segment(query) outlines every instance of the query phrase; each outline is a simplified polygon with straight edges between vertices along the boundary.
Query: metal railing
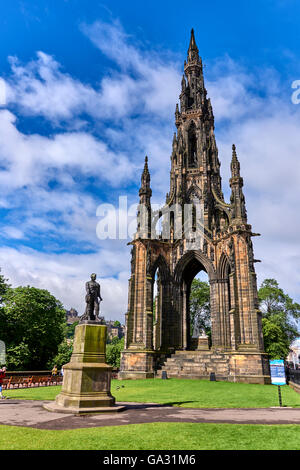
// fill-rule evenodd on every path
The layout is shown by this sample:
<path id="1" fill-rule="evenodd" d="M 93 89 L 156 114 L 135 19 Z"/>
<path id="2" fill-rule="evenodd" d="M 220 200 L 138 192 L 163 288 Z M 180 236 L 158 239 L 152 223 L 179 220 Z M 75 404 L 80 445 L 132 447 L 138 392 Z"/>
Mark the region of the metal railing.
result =
<path id="1" fill-rule="evenodd" d="M 290 369 L 289 372 L 289 381 L 294 383 L 298 385 L 300 385 L 300 370 L 298 369 Z"/>

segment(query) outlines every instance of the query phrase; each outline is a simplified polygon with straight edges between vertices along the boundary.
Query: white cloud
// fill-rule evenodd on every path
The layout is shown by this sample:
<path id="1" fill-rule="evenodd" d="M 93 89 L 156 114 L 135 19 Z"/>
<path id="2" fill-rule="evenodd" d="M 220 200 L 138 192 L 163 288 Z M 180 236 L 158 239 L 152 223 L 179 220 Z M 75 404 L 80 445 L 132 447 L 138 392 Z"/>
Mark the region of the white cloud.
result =
<path id="1" fill-rule="evenodd" d="M 23 239 L 24 237 L 24 233 L 20 229 L 13 226 L 5 226 L 3 227 L 2 228 L 2 234 L 4 234 L 7 238 L 12 239 Z"/>
<path id="2" fill-rule="evenodd" d="M 126 309 L 128 277 L 129 275 L 127 263 L 124 257 L 124 249 L 103 250 L 90 254 L 48 254 L 30 249 L 16 249 L 5 247 L 0 247 L 0 266 L 2 266 L 2 274 L 7 277 L 14 287 L 21 285 L 29 285 L 48 290 L 62 302 L 67 309 L 75 307 L 81 315 L 84 311 L 85 305 L 85 283 L 89 278 L 91 272 L 96 272 L 101 286 L 101 295 L 103 299 L 101 306 L 102 314 L 108 319 L 124 319 L 123 315 Z"/>
<path id="3" fill-rule="evenodd" d="M 9 111 L 3 109 L 0 113 L 0 157 L 5 169 L 0 172 L 0 184 L 5 187 L 14 188 L 32 185 L 38 186 L 47 184 L 53 177 L 62 183 L 72 183 L 72 178 L 77 172 L 81 172 L 83 176 L 98 176 L 99 182 L 103 180 L 114 186 L 118 185 L 124 181 L 132 178 L 133 165 L 125 154 L 111 152 L 106 143 L 85 132 L 66 132 L 47 137 L 36 134 L 26 135 L 18 130 L 16 117 Z"/>
<path id="4" fill-rule="evenodd" d="M 127 117 L 132 113 L 155 114 L 161 118 L 170 119 L 170 115 L 175 109 L 175 102 L 177 101 L 180 89 L 180 64 L 172 58 L 165 52 L 145 51 L 130 43 L 130 38 L 124 31 L 119 22 L 109 24 L 99 21 L 91 25 L 83 25 L 82 30 L 89 37 L 99 50 L 118 65 L 121 70 L 120 75 L 116 74 L 116 78 L 113 82 L 114 89 L 113 97 L 117 89 L 126 90 L 127 101 Z M 110 77 L 101 83 L 109 84 Z M 103 93 L 103 98 L 109 96 L 108 93 Z M 108 105 L 112 102 L 108 99 Z M 107 100 L 103 99 L 106 105 Z"/>
<path id="5" fill-rule="evenodd" d="M 8 104 L 13 103 L 23 110 L 24 114 L 35 115 L 42 115 L 55 121 L 59 119 L 73 119 L 74 114 L 83 112 L 88 105 L 94 102 L 97 97 L 97 93 L 92 87 L 88 86 L 73 78 L 68 74 L 62 72 L 60 64 L 51 56 L 41 51 L 37 52 L 37 59 L 30 62 L 23 66 L 16 57 L 9 57 L 12 70 L 11 76 L 6 80 L 7 100 Z"/>
<path id="6" fill-rule="evenodd" d="M 17 57 L 9 57 L 12 73 L 5 79 L 7 105 L 13 105 L 27 115 L 40 115 L 56 124 L 67 121 L 69 126 L 72 121 L 74 127 L 80 125 L 84 126 L 86 122 L 76 119 L 76 116 L 86 113 L 96 119 L 108 119 L 114 121 L 133 115 L 150 113 L 167 118 L 174 109 L 174 97 L 179 95 L 180 77 L 178 64 L 173 62 L 165 53 L 163 57 L 152 51 L 143 53 L 128 43 L 128 38 L 119 24 L 107 24 L 99 21 L 90 26 L 84 25 L 82 29 L 100 50 L 104 54 L 116 64 L 118 68 L 103 76 L 97 88 L 71 77 L 68 73 L 62 71 L 62 66 L 56 61 L 54 57 L 41 51 L 37 51 L 37 59 L 22 65 Z"/>
<path id="7" fill-rule="evenodd" d="M 37 59 L 23 65 L 15 59 L 11 59 L 12 73 L 6 79 L 10 109 L 0 111 L 0 155 L 2 163 L 0 174 L 1 195 L 0 208 L 10 209 L 11 219 L 4 222 L 4 235 L 19 242 L 38 234 L 55 236 L 47 246 L 53 245 L 53 254 L 21 248 L 0 248 L 0 264 L 14 284 L 29 284 L 49 289 L 69 307 L 84 309 L 83 293 L 84 283 L 91 271 L 99 272 L 104 297 L 103 312 L 115 319 L 126 311 L 129 256 L 127 242 L 99 241 L 96 237 L 96 207 L 101 202 L 85 183 L 88 178 L 99 176 L 99 194 L 111 191 L 113 199 L 126 193 L 126 184 L 139 183 L 145 154 L 149 156 L 153 200 L 160 201 L 169 189 L 170 156 L 174 121 L 173 115 L 179 92 L 182 63 L 166 52 L 147 51 L 124 32 L 120 24 L 97 23 L 81 27 L 98 49 L 111 60 L 112 68 L 104 71 L 97 86 L 83 83 L 66 72 L 54 58 L 43 52 L 37 53 Z M 269 69 L 250 71 L 226 57 L 209 64 L 205 71 L 208 94 L 211 98 L 216 120 L 217 144 L 222 165 L 223 189 L 227 196 L 232 142 L 236 144 L 240 160 L 249 219 L 254 231 L 262 234 L 261 239 L 254 239 L 255 256 L 264 262 L 256 265 L 260 281 L 265 277 L 275 277 L 288 293 L 300 299 L 299 272 L 300 249 L 297 238 L 299 231 L 299 141 L 300 107 L 292 106 L 289 98 L 285 99 L 277 72 Z M 60 129 L 47 137 L 36 134 L 26 134 L 17 129 L 17 113 L 43 117 Z M 86 114 L 99 135 L 92 135 L 81 114 Z M 66 241 L 72 240 L 82 244 L 74 255 Z M 130 187 L 130 200 L 138 202 L 138 193 Z M 48 186 L 54 178 L 60 185 L 52 191 Z M 59 238 L 65 253 L 57 254 Z"/>

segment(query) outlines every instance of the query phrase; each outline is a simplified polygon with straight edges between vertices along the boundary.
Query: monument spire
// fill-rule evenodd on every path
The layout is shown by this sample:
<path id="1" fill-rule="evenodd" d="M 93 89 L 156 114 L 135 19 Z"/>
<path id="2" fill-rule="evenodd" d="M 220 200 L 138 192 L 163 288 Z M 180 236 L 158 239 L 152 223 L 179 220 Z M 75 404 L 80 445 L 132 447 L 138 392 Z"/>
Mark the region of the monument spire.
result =
<path id="1" fill-rule="evenodd" d="M 202 110 L 203 106 L 206 105 L 206 90 L 204 86 L 204 82 L 202 65 L 202 61 L 199 55 L 198 47 L 197 47 L 195 39 L 194 31 L 192 28 L 189 46 L 187 53 L 187 61 L 184 62 L 184 74 L 181 83 L 181 92 L 180 97 L 181 111 L 185 112 L 187 110 L 192 108 L 196 110 Z"/>
<path id="2" fill-rule="evenodd" d="M 150 237 L 151 227 L 151 201 L 152 191 L 150 185 L 150 174 L 148 166 L 148 158 L 146 155 L 143 172 L 141 178 L 141 186 L 139 190 L 140 204 L 138 212 L 137 222 L 137 233 L 140 238 L 146 238 Z"/>
<path id="3" fill-rule="evenodd" d="M 236 148 L 233 143 L 232 148 L 231 172 L 230 185 L 232 191 L 230 200 L 233 207 L 233 218 L 232 222 L 235 222 L 237 220 L 247 222 L 247 215 L 245 205 L 245 198 L 242 190 L 243 184 L 243 179 L 240 175 L 240 165 L 239 161 L 237 157 Z"/>
<path id="4" fill-rule="evenodd" d="M 198 48 L 196 44 L 194 33 L 194 29 L 191 30 L 191 35 L 188 52 L 188 62 L 200 61 L 199 60 L 199 53 Z"/>
<path id="5" fill-rule="evenodd" d="M 141 178 L 141 186 L 139 192 L 140 197 L 144 196 L 150 200 L 152 193 L 150 186 L 150 174 L 148 166 L 148 158 L 146 155 L 145 160 L 143 172 Z M 144 197 L 142 202 L 145 202 Z"/>
<path id="6" fill-rule="evenodd" d="M 261 315 L 258 308 L 256 279 L 251 238 L 254 234 L 247 220 L 240 167 L 235 146 L 232 151 L 230 187 L 231 191 L 230 203 L 225 202 L 222 190 L 219 158 L 214 132 L 214 119 L 212 105 L 208 98 L 204 83 L 202 64 L 194 34 L 192 29 L 181 83 L 180 106 L 176 105 L 175 114 L 176 133 L 173 137 L 171 155 L 170 184 L 164 205 L 150 214 L 151 202 L 150 176 L 146 157 L 142 178 L 137 233 L 132 242 L 131 276 L 129 280 L 128 311 L 126 315 L 126 329 L 125 348 L 122 354 L 120 377 L 125 379 L 152 378 L 166 370 L 170 377 L 206 377 L 213 368 L 220 379 L 254 383 L 269 383 L 268 360 L 264 354 Z M 200 270 L 206 270 L 210 285 L 211 351 L 205 338 L 194 330 L 196 339 L 191 332 L 191 315 L 190 292 L 193 279 Z"/>
<path id="7" fill-rule="evenodd" d="M 177 129 L 177 145 L 172 146 L 172 162 L 170 191 L 167 198 L 177 203 L 189 200 L 192 194 L 204 195 L 206 216 L 205 223 L 209 229 L 212 219 L 210 212 L 214 209 L 208 198 L 213 199 L 211 188 L 213 184 L 216 193 L 221 196 L 221 187 L 220 164 L 214 134 L 214 117 L 211 103 L 207 96 L 204 81 L 202 64 L 195 38 L 194 30 L 192 28 L 187 55 L 187 60 L 184 65 L 184 74 L 181 81 L 180 106 L 176 105 L 175 116 L 175 122 Z"/>

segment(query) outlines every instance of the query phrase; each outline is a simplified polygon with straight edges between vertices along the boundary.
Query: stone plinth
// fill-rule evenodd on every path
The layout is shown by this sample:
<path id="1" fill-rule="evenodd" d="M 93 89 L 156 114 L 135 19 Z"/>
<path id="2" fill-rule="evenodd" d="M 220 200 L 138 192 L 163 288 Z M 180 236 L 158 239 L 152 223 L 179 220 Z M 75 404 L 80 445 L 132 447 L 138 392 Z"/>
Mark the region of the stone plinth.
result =
<path id="1" fill-rule="evenodd" d="M 43 405 L 47 410 L 78 414 L 85 413 L 91 413 L 107 411 L 120 411 L 125 407 L 115 405 L 115 400 L 110 391 L 112 367 L 106 364 L 106 355 L 105 357 L 107 327 L 98 323 L 87 322 L 76 326 L 75 333 L 73 352 L 70 362 L 64 366 L 64 378 L 61 392 L 56 398 L 54 403 L 50 403 Z"/>
<path id="2" fill-rule="evenodd" d="M 193 337 L 191 340 L 191 346 L 193 350 L 209 350 L 209 346 L 208 337 L 209 336 L 204 335 L 197 337 Z"/>
<path id="3" fill-rule="evenodd" d="M 155 359 L 154 361 L 155 351 L 150 351 L 126 350 L 121 353 L 121 359 L 122 369 L 119 373 L 119 379 L 141 379 L 154 378 L 155 374 L 154 371 L 154 367 Z"/>

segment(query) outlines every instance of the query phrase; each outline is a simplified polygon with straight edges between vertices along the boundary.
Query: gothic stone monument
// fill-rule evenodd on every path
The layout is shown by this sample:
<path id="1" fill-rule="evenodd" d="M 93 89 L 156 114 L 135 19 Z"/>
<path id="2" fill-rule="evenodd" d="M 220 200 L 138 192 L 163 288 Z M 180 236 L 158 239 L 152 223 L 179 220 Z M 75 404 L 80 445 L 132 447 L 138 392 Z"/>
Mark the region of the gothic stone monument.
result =
<path id="1" fill-rule="evenodd" d="M 106 347 L 107 326 L 101 324 L 99 317 L 99 301 L 101 301 L 100 290 L 100 286 L 96 279 L 96 274 L 91 274 L 91 281 L 86 282 L 86 308 L 85 313 L 81 318 L 80 322 L 76 327 L 73 348 L 73 353 L 70 362 L 64 366 L 64 373 L 63 384 L 61 393 L 57 396 L 54 403 L 45 404 L 44 407 L 50 411 L 57 411 L 76 414 L 101 412 L 110 411 L 120 411 L 124 409 L 124 406 L 115 406 L 115 399 L 110 393 L 111 375 L 112 367 L 107 364 L 105 355 Z"/>
<path id="2" fill-rule="evenodd" d="M 264 351 L 261 316 L 258 305 L 257 288 L 252 242 L 251 238 L 256 235 L 248 222 L 243 191 L 243 179 L 240 174 L 240 165 L 234 144 L 232 150 L 230 187 L 231 191 L 230 203 L 225 202 L 221 187 L 220 164 L 214 133 L 214 119 L 212 106 L 204 85 L 202 64 L 192 29 L 190 42 L 181 85 L 180 106 L 176 105 L 175 121 L 178 132 L 174 134 L 171 157 L 170 190 L 166 198 L 165 206 L 155 213 L 151 212 L 151 199 L 150 176 L 146 157 L 139 195 L 144 221 L 139 213 L 137 233 L 132 242 L 131 276 L 129 280 L 129 299 L 126 320 L 125 348 L 122 353 L 120 378 L 151 378 L 166 370 L 169 377 L 188 377 L 208 378 L 212 371 L 216 374 L 217 379 L 253 383 L 270 383 L 268 358 Z M 190 332 L 189 297 L 192 280 L 201 269 L 207 272 L 210 285 L 212 344 L 209 350 L 205 338 L 195 341 Z M 203 211 L 202 224 L 194 223 L 190 235 L 176 236 L 176 220 L 172 211 L 173 206 L 182 207 L 189 203 L 194 209 L 199 203 Z M 153 236 L 152 225 L 168 211 L 170 212 L 170 236 Z M 158 284 L 155 300 L 153 291 L 155 278 Z"/>

